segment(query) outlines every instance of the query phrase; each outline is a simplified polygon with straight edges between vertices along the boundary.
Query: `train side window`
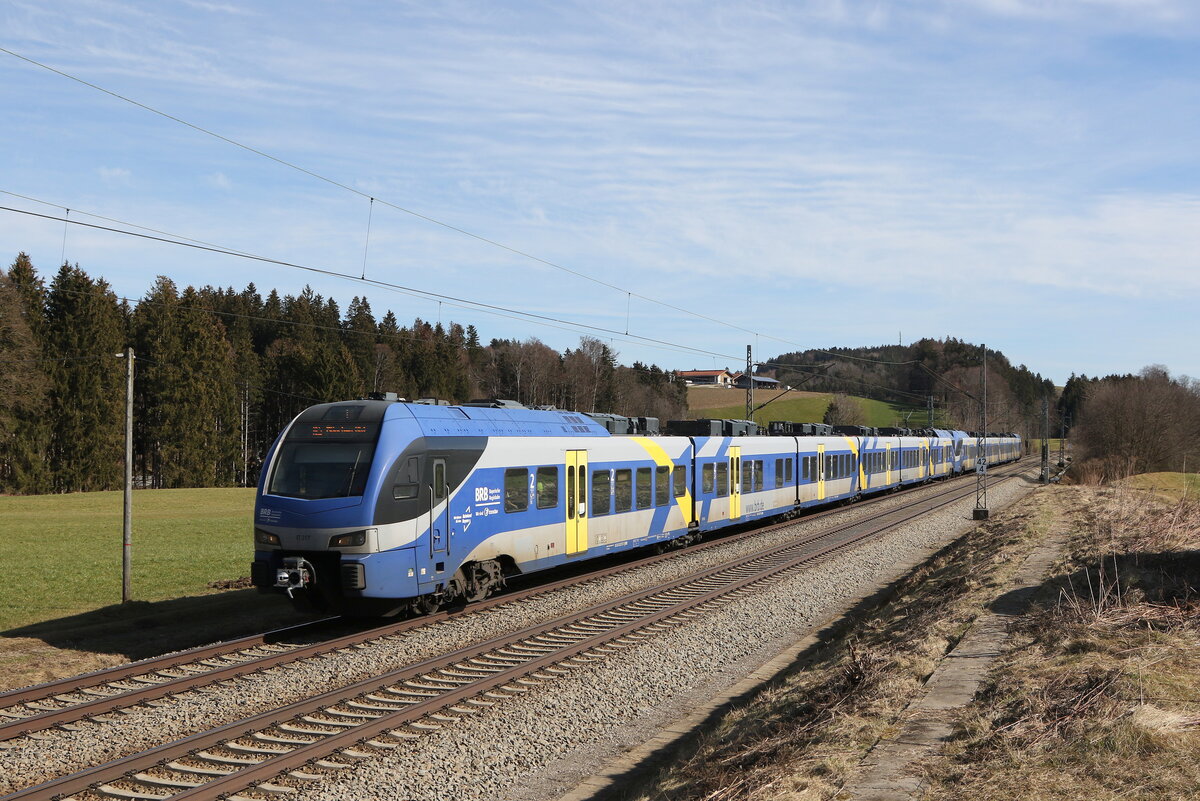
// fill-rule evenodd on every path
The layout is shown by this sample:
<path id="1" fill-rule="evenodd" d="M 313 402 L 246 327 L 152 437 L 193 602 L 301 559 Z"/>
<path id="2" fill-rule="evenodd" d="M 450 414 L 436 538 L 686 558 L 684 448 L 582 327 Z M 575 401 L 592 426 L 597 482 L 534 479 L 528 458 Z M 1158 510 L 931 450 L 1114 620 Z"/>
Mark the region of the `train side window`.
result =
<path id="1" fill-rule="evenodd" d="M 671 491 L 670 474 L 671 470 L 670 466 L 657 466 L 655 470 L 655 506 L 665 506 L 670 504 Z"/>
<path id="2" fill-rule="evenodd" d="M 529 496 L 528 490 L 529 484 L 529 471 L 523 468 L 506 469 L 504 478 L 505 494 L 504 512 L 516 512 L 523 511 L 528 508 Z"/>
<path id="3" fill-rule="evenodd" d="M 729 495 L 729 466 L 727 461 L 723 460 L 716 464 L 716 493 L 718 497 L 723 497 Z"/>
<path id="4" fill-rule="evenodd" d="M 674 495 L 677 497 L 683 497 L 687 492 L 687 466 L 674 466 Z"/>
<path id="5" fill-rule="evenodd" d="M 784 477 L 783 472 L 783 466 L 784 460 L 780 458 L 775 459 L 774 474 L 774 487 L 779 488 L 783 486 Z"/>
<path id="6" fill-rule="evenodd" d="M 650 467 L 637 468 L 636 477 L 636 500 L 637 510 L 649 508 L 653 505 L 653 472 Z"/>
<path id="7" fill-rule="evenodd" d="M 764 487 L 764 460 L 755 460 L 754 481 L 754 491 L 762 491 Z"/>
<path id="8" fill-rule="evenodd" d="M 592 504 L 591 513 L 593 517 L 611 514 L 611 492 L 609 470 L 597 470 L 592 472 Z"/>
<path id="9" fill-rule="evenodd" d="M 633 499 L 633 474 L 631 469 L 618 469 L 615 475 L 615 513 L 631 511 Z"/>
<path id="10" fill-rule="evenodd" d="M 536 475 L 537 505 L 538 510 L 558 507 L 558 473 L 557 466 L 538 467 Z"/>
<path id="11" fill-rule="evenodd" d="M 714 463 L 707 463 L 702 466 L 702 492 L 705 494 L 713 494 L 715 490 L 714 467 Z"/>
<path id="12" fill-rule="evenodd" d="M 742 473 L 741 490 L 743 494 L 753 491 L 753 475 L 755 467 L 754 459 L 742 463 Z"/>
<path id="13" fill-rule="evenodd" d="M 805 456 L 806 457 L 801 457 L 801 478 L 805 481 L 809 479 L 809 457 Z"/>
<path id="14" fill-rule="evenodd" d="M 415 484 L 398 484 L 393 486 L 393 500 L 406 500 L 416 498 L 418 491 L 418 486 Z"/>
<path id="15" fill-rule="evenodd" d="M 789 485 L 792 481 L 793 477 L 793 459 L 790 457 L 785 460 L 785 480 Z"/>

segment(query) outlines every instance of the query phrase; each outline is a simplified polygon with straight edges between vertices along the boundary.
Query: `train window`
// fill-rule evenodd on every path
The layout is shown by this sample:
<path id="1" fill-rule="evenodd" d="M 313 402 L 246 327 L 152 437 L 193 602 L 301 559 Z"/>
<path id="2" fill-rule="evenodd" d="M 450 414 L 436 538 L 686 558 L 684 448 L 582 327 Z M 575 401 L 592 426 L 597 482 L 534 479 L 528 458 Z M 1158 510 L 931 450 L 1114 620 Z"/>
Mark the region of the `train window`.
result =
<path id="1" fill-rule="evenodd" d="M 670 478 L 670 472 L 671 468 L 668 466 L 657 466 L 655 472 L 655 506 L 667 506 L 670 502 L 671 491 Z"/>
<path id="2" fill-rule="evenodd" d="M 806 481 L 810 478 L 809 457 L 801 457 L 801 478 Z"/>
<path id="3" fill-rule="evenodd" d="M 434 479 L 433 484 L 435 501 L 439 501 L 444 499 L 446 495 L 446 483 L 445 462 L 440 459 L 434 461 Z"/>
<path id="4" fill-rule="evenodd" d="M 517 512 L 527 510 L 529 501 L 529 471 L 523 468 L 507 469 L 504 477 L 505 495 L 504 512 Z"/>
<path id="5" fill-rule="evenodd" d="M 716 464 L 716 493 L 718 497 L 723 497 L 728 495 L 730 490 L 729 481 L 729 466 L 726 461 L 722 461 Z"/>
<path id="6" fill-rule="evenodd" d="M 750 493 L 753 489 L 755 464 L 754 459 L 743 463 L 742 468 L 742 474 L 741 489 L 742 493 Z"/>
<path id="7" fill-rule="evenodd" d="M 687 492 L 687 466 L 675 466 L 674 471 L 674 493 L 676 497 L 683 497 Z"/>
<path id="8" fill-rule="evenodd" d="M 633 479 L 632 470 L 628 469 L 621 469 L 616 471 L 615 476 L 615 512 L 618 513 L 630 511 L 632 507 L 633 495 Z"/>
<path id="9" fill-rule="evenodd" d="M 609 470 L 597 470 L 592 473 L 592 508 L 591 513 L 593 517 L 611 514 L 611 491 Z"/>
<path id="10" fill-rule="evenodd" d="M 394 500 L 405 500 L 412 499 L 417 497 L 418 487 L 416 484 L 398 484 L 393 486 L 392 491 Z"/>
<path id="11" fill-rule="evenodd" d="M 556 466 L 538 467 L 536 475 L 537 505 L 538 509 L 554 508 L 558 506 L 558 471 Z"/>
<path id="12" fill-rule="evenodd" d="M 793 459 L 789 457 L 785 461 L 785 481 L 790 484 L 792 482 L 793 474 Z"/>
<path id="13" fill-rule="evenodd" d="M 567 513 L 567 519 L 572 520 L 575 516 L 575 511 L 577 506 L 576 499 L 575 466 L 567 466 L 566 474 L 567 488 L 567 499 L 566 503 Z"/>
<path id="14" fill-rule="evenodd" d="M 764 460 L 755 460 L 754 479 L 754 491 L 762 491 L 764 486 Z"/>
<path id="15" fill-rule="evenodd" d="M 713 463 L 707 463 L 702 466 L 702 492 L 705 494 L 713 494 L 715 490 L 715 486 L 714 471 L 715 467 Z"/>
<path id="16" fill-rule="evenodd" d="M 774 484 L 775 488 L 779 488 L 783 486 L 784 477 L 783 472 L 783 464 L 784 460 L 780 458 L 775 459 L 774 476 Z"/>
<path id="17" fill-rule="evenodd" d="M 650 467 L 637 468 L 636 479 L 636 505 L 639 510 L 649 508 L 653 505 L 653 473 Z"/>

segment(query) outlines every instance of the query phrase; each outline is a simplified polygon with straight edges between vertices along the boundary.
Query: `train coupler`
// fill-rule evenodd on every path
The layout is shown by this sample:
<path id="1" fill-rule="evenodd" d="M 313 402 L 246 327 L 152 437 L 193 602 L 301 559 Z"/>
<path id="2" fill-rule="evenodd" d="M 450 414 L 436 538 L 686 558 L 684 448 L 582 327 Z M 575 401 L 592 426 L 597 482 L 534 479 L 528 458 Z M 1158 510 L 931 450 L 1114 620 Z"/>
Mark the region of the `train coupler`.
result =
<path id="1" fill-rule="evenodd" d="M 289 598 L 294 598 L 295 591 L 306 589 L 315 581 L 316 574 L 312 564 L 302 557 L 284 557 L 283 562 L 283 567 L 276 570 L 276 580 L 274 586 L 285 590 Z"/>

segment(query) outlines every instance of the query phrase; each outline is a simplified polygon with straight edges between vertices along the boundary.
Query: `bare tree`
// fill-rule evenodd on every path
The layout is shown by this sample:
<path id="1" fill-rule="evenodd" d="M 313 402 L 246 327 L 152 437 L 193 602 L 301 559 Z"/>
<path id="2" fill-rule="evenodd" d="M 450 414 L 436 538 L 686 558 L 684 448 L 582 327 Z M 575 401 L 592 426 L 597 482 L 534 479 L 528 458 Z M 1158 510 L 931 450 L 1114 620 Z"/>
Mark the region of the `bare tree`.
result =
<path id="1" fill-rule="evenodd" d="M 836 393 L 824 415 L 823 422 L 832 425 L 866 425 L 866 413 L 862 404 L 858 399 L 842 393 Z"/>

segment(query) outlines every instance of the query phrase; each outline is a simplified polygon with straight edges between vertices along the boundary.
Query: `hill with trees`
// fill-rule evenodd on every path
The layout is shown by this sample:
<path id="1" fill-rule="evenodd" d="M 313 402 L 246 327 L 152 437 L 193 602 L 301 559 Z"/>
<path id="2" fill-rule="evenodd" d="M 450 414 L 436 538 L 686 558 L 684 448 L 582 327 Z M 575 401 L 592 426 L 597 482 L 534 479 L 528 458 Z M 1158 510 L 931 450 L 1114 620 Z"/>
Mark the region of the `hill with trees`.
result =
<path id="1" fill-rule="evenodd" d="M 559 353 L 535 339 L 481 341 L 475 327 L 418 320 L 402 326 L 390 310 L 377 319 L 366 298 L 355 297 L 346 309 L 306 287 L 298 295 L 261 294 L 257 288 L 179 287 L 161 276 L 138 302 L 121 301 L 103 279 L 92 279 L 78 266 L 63 265 L 47 283 L 22 253 L 0 280 L 0 491 L 14 494 L 116 489 L 123 479 L 125 364 L 114 356 L 130 345 L 136 352 L 134 416 L 135 483 L 147 487 L 228 486 L 256 482 L 257 469 L 278 432 L 304 407 L 388 390 L 410 399 L 433 397 L 456 403 L 480 396 L 510 398 L 531 405 L 677 419 L 686 412 L 686 388 L 672 373 L 651 365 L 620 366 L 615 352 L 600 340 L 584 336 L 578 348 Z"/>
<path id="2" fill-rule="evenodd" d="M 980 400 L 982 396 L 983 348 L 951 337 L 942 340 L 925 338 L 908 345 L 889 345 L 873 347 L 817 349 L 781 354 L 765 364 L 782 383 L 805 390 L 852 395 L 909 406 L 924 406 L 932 397 L 937 424 L 965 430 L 980 429 Z M 1001 351 L 987 349 L 987 429 L 994 431 L 1012 431 L 1027 437 L 1041 436 L 1041 399 L 1045 398 L 1053 404 L 1058 394 L 1052 382 L 1022 365 L 1014 366 Z M 913 417 L 913 426 L 924 425 L 919 415 Z"/>

